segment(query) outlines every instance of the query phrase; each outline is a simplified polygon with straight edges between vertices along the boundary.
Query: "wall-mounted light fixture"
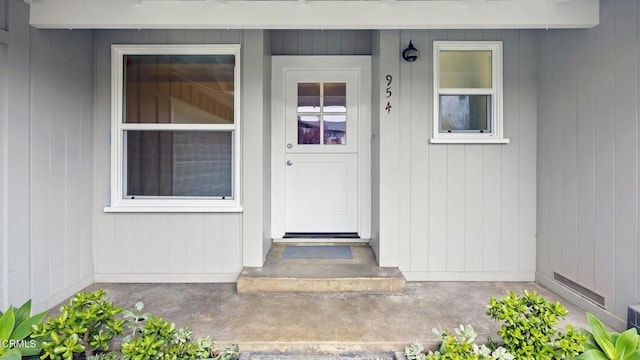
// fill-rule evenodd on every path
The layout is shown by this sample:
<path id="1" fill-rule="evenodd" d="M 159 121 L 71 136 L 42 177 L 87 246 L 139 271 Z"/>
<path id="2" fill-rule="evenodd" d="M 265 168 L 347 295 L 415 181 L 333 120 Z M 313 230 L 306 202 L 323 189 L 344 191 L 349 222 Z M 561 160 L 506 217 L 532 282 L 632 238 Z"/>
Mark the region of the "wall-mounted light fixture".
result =
<path id="1" fill-rule="evenodd" d="M 402 55 L 403 59 L 408 62 L 412 62 L 416 61 L 419 57 L 420 55 L 420 51 L 413 46 L 412 42 L 411 40 L 408 46 L 404 51 L 403 49 Z"/>

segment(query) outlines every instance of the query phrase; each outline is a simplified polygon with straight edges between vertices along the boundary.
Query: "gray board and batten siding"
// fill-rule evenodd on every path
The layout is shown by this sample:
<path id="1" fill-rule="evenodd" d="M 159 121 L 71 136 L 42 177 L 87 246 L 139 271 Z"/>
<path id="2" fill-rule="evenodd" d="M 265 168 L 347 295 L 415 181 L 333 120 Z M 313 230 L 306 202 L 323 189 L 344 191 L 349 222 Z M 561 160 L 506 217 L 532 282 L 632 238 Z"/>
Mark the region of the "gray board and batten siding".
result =
<path id="1" fill-rule="evenodd" d="M 386 74 L 392 74 L 394 78 L 391 114 L 384 111 L 387 99 L 383 97 L 377 100 L 380 111 L 372 132 L 382 143 L 373 145 L 379 149 L 380 164 L 380 225 L 384 227 L 384 218 L 397 217 L 397 228 L 380 230 L 388 236 L 396 232 L 398 241 L 394 245 L 398 254 L 400 267 L 408 280 L 533 280 L 535 271 L 536 187 L 537 55 L 537 33 L 532 30 L 382 30 L 380 48 L 374 47 L 374 62 L 381 72 L 377 88 L 384 90 L 387 85 Z M 433 80 L 432 44 L 434 40 L 502 40 L 504 44 L 504 132 L 511 144 L 431 144 L 433 111 L 432 106 Z M 398 59 L 400 52 L 411 41 L 421 52 L 421 57 L 413 64 Z M 398 171 L 389 171 L 390 166 Z"/>
<path id="2" fill-rule="evenodd" d="M 93 282 L 92 220 L 93 198 L 93 31 L 41 30 L 29 27 L 29 5 L 21 1 L 0 1 L 0 32 L 6 31 L 6 43 L 0 43 L 0 174 L 0 245 L 7 253 L 0 251 L 1 263 L 0 307 L 4 310 L 9 304 L 18 305 L 31 297 L 35 309 L 48 308 Z"/>
<path id="3" fill-rule="evenodd" d="M 627 306 L 640 302 L 639 240 L 640 210 L 640 152 L 639 100 L 640 64 L 640 3 L 635 0 L 601 0 L 599 25 L 591 29 L 540 32 L 539 95 L 538 225 L 537 268 L 539 281 L 548 286 L 555 285 L 550 280 L 556 272 L 605 297 L 605 310 L 615 316 L 607 321 L 622 329 L 626 324 Z M 584 302 L 593 311 L 598 311 L 597 306 Z"/>

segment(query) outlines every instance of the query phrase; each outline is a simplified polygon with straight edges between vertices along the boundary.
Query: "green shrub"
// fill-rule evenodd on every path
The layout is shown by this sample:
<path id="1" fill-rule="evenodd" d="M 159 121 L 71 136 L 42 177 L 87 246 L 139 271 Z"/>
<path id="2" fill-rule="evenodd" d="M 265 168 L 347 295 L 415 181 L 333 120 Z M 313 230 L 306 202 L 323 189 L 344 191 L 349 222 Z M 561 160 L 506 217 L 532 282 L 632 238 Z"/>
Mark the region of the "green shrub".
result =
<path id="1" fill-rule="evenodd" d="M 20 359 L 24 356 L 31 356 L 38 355 L 41 351 L 40 343 L 31 338 L 32 332 L 32 326 L 39 324 L 43 319 L 47 312 L 45 311 L 31 317 L 31 300 L 27 300 L 20 308 L 11 307 L 4 313 L 0 311 L 0 360 L 9 360 Z"/>
<path id="2" fill-rule="evenodd" d="M 605 327 L 599 319 L 591 314 L 587 313 L 587 318 L 591 328 L 591 332 L 587 332 L 589 336 L 584 343 L 585 352 L 576 358 L 576 360 L 635 360 L 640 359 L 640 339 L 635 328 L 631 328 L 621 334 L 616 332 L 608 332 Z"/>
<path id="3" fill-rule="evenodd" d="M 109 342 L 117 335 L 121 334 L 124 321 L 115 319 L 115 315 L 119 314 L 123 309 L 114 307 L 113 303 L 105 300 L 106 293 L 101 289 L 93 293 L 83 292 L 77 294 L 71 298 L 68 304 L 62 307 L 60 315 L 56 318 L 48 318 L 45 323 L 36 327 L 33 336 L 42 340 L 43 359 L 62 359 L 66 360 L 81 359 L 81 354 L 88 359 L 96 350 L 107 351 L 109 347 Z"/>
<path id="4" fill-rule="evenodd" d="M 508 295 L 500 300 L 492 297 L 488 306 L 487 314 L 493 319 L 503 323 L 497 334 L 501 337 L 507 351 L 512 354 L 518 359 L 531 360 L 564 359 L 574 357 L 584 350 L 582 343 L 587 339 L 585 335 L 568 325 L 565 333 L 558 331 L 557 326 L 560 320 L 564 318 L 568 313 L 560 302 L 551 303 L 535 292 L 524 291 L 524 296 L 518 296 L 513 292 L 508 292 Z M 493 348 L 497 345 L 489 338 Z"/>

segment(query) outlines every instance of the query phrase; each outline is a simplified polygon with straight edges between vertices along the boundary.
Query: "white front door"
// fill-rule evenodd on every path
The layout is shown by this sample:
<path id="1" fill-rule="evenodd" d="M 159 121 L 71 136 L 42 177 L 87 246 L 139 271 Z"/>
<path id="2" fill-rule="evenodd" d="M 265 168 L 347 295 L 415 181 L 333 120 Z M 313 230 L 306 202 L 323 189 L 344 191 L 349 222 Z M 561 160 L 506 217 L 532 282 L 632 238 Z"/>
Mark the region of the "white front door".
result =
<path id="1" fill-rule="evenodd" d="M 311 235 L 324 234 L 329 237 L 335 234 L 358 236 L 369 236 L 370 230 L 362 228 L 363 223 L 370 224 L 366 212 L 371 210 L 362 207 L 370 202 L 370 166 L 362 161 L 361 156 L 369 147 L 363 145 L 362 131 L 370 132 L 370 124 L 363 126 L 362 122 L 370 122 L 367 117 L 370 100 L 369 88 L 363 89 L 368 83 L 362 81 L 363 72 L 360 67 L 330 66 L 321 62 L 322 66 L 311 66 L 307 58 L 295 57 L 301 59 L 300 64 L 281 71 L 281 78 L 277 79 L 274 69 L 274 82 L 278 82 L 280 95 L 274 97 L 280 99 L 282 130 L 273 118 L 274 132 L 281 132 L 281 140 L 272 144 L 272 149 L 280 148 L 283 156 L 273 166 L 274 172 L 283 171 L 280 180 L 271 186 L 282 188 L 282 226 L 275 237 L 294 236 L 305 237 Z M 368 133 L 363 141 L 370 146 Z M 312 57 L 319 60 L 324 57 Z M 371 159 L 368 153 L 365 159 Z"/>

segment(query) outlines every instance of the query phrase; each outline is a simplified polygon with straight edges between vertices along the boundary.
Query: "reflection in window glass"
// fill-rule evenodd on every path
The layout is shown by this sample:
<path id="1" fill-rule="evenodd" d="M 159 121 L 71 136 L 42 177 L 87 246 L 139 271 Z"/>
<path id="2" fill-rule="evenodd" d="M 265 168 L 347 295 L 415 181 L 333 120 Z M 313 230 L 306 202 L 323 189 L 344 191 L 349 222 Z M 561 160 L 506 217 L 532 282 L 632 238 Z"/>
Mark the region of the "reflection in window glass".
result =
<path id="1" fill-rule="evenodd" d="M 125 131 L 125 156 L 127 171 L 127 179 L 126 193 L 128 197 L 143 196 L 189 196 L 232 197 L 232 132 L 180 131 Z"/>
<path id="2" fill-rule="evenodd" d="M 491 95 L 440 95 L 440 132 L 490 132 L 491 106 Z"/>
<path id="3" fill-rule="evenodd" d="M 320 83 L 298 83 L 298 112 L 320 112 L 321 95 L 320 90 Z"/>
<path id="4" fill-rule="evenodd" d="M 492 52 L 489 50 L 445 50 L 440 51 L 439 70 L 440 88 L 492 88 L 491 76 L 492 60 Z"/>
<path id="5" fill-rule="evenodd" d="M 125 74 L 124 81 L 124 123 L 168 123 L 191 124 L 234 124 L 234 87 L 235 55 L 124 55 Z"/>
<path id="6" fill-rule="evenodd" d="M 323 143 L 330 145 L 346 145 L 346 115 L 342 114 L 338 115 L 324 115 L 323 120 L 324 130 Z"/>
<path id="7" fill-rule="evenodd" d="M 320 144 L 320 117 L 317 115 L 298 115 L 298 144 L 302 145 L 309 144 Z"/>
<path id="8" fill-rule="evenodd" d="M 323 112 L 346 112 L 346 83 L 324 83 L 323 86 L 324 93 L 323 104 Z"/>

